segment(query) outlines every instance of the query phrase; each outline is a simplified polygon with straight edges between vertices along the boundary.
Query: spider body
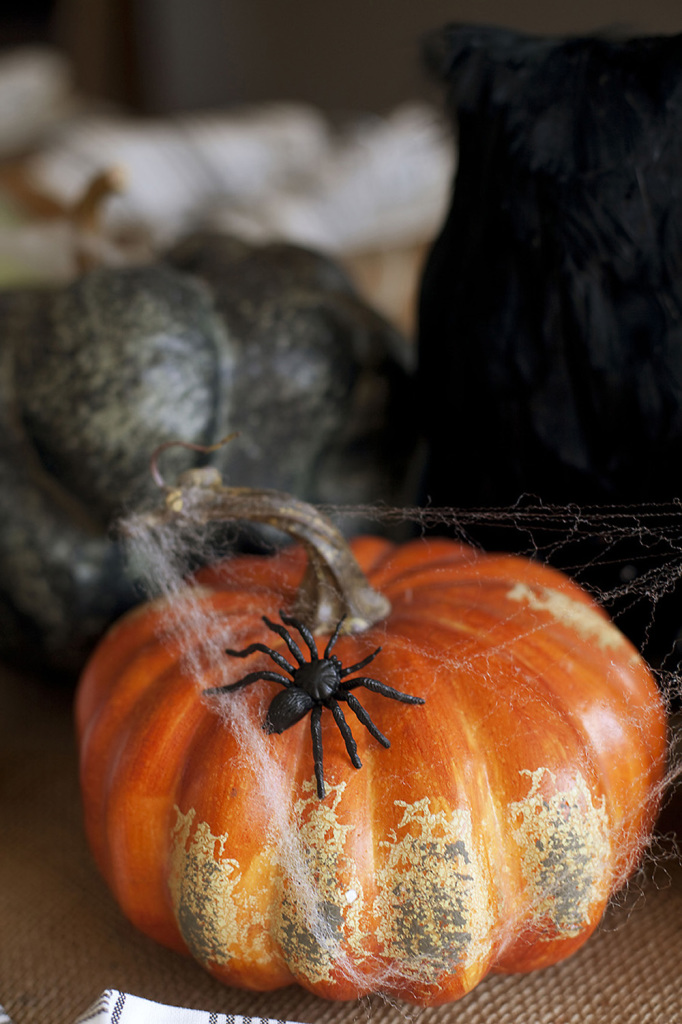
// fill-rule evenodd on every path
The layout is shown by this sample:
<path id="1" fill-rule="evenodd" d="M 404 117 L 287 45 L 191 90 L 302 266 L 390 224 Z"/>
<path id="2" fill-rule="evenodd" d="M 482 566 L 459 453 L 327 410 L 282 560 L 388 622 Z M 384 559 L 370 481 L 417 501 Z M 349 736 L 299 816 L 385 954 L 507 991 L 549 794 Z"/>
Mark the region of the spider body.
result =
<path id="1" fill-rule="evenodd" d="M 243 658 L 257 652 L 267 654 L 282 671 L 260 670 L 249 673 L 235 683 L 203 691 L 209 695 L 239 690 L 258 680 L 274 681 L 286 687 L 270 703 L 264 724 L 266 733 L 281 733 L 311 712 L 311 735 L 318 796 L 321 800 L 325 795 L 321 730 L 321 715 L 324 707 L 330 710 L 343 737 L 351 763 L 358 769 L 362 766 L 354 739 L 339 702 L 345 702 L 373 737 L 386 748 L 390 747 L 390 741 L 377 727 L 351 690 L 364 687 L 391 699 L 410 704 L 424 704 L 423 699 L 399 691 L 371 677 L 363 676 L 348 678 L 368 665 L 380 653 L 380 647 L 356 664 L 346 667 L 332 651 L 340 632 L 344 619 L 339 621 L 325 648 L 323 655 L 319 655 L 313 634 L 304 624 L 280 611 L 283 625 L 273 622 L 263 615 L 264 624 L 283 639 L 296 664 L 292 663 L 278 651 L 260 642 L 253 643 L 242 650 L 225 649 L 230 656 Z M 307 659 L 286 625 L 297 629 L 309 652 Z"/>

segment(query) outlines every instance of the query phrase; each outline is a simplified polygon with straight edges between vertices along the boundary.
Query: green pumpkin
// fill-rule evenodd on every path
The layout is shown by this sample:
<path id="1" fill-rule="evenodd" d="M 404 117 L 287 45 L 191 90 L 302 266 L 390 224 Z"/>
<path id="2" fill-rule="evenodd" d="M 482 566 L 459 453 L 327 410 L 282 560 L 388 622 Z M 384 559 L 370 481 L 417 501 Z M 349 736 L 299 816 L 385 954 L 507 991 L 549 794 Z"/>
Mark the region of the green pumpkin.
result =
<path id="1" fill-rule="evenodd" d="M 190 237 L 154 265 L 120 268 L 97 268 L 64 288 L 0 292 L 0 654 L 74 673 L 107 623 L 141 596 L 111 526 L 122 514 L 141 505 L 154 491 L 148 463 L 156 446 L 173 439 L 207 446 L 235 429 L 241 436 L 209 457 L 227 480 L 247 486 L 272 487 L 293 492 L 312 502 L 350 503 L 409 498 L 415 432 L 409 417 L 410 354 L 403 338 L 358 298 L 342 271 L 325 257 L 288 244 L 255 247 L 224 235 Z M 163 473 L 169 478 L 207 459 L 180 447 L 163 454 Z"/>

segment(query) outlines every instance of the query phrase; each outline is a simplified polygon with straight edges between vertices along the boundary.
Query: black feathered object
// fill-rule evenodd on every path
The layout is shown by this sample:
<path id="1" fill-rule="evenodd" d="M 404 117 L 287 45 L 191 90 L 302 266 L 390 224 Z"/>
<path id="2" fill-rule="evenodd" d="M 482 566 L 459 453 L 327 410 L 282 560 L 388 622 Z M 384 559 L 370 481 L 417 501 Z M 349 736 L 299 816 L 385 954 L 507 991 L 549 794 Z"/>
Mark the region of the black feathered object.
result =
<path id="1" fill-rule="evenodd" d="M 527 492 L 553 502 L 640 502 L 682 496 L 682 35 L 621 41 L 604 38 L 546 39 L 493 28 L 450 26 L 429 43 L 428 59 L 447 84 L 448 106 L 458 131 L 459 161 L 451 209 L 424 271 L 420 310 L 419 383 L 422 418 L 432 450 L 426 491 L 437 505 L 508 505 Z"/>
<path id="2" fill-rule="evenodd" d="M 431 449 L 425 493 L 435 505 L 508 507 L 529 494 L 531 503 L 606 507 L 682 499 L 682 35 L 621 40 L 606 38 L 537 38 L 491 27 L 450 26 L 429 41 L 428 61 L 446 84 L 449 110 L 458 134 L 459 160 L 449 215 L 424 268 L 420 307 L 418 388 L 421 420 Z M 681 633 L 680 587 L 673 584 L 682 567 L 679 515 L 647 523 L 642 540 L 612 532 L 606 518 L 602 536 L 571 541 L 549 534 L 541 513 L 534 534 L 514 529 L 512 517 L 501 531 L 483 527 L 470 531 L 486 546 L 524 549 L 533 541 L 586 584 L 613 595 L 609 607 L 623 627 L 654 661 L 670 656 Z M 618 597 L 625 580 L 636 577 L 634 593 Z M 652 595 L 648 577 L 653 571 L 661 593 Z"/>

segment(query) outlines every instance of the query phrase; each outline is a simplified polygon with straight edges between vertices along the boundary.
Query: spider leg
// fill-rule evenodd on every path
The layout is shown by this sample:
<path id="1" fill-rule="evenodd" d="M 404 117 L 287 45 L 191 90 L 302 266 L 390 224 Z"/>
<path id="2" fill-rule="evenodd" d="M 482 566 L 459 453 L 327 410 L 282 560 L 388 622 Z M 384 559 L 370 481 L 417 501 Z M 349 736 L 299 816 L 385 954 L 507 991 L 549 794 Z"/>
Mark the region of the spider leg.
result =
<path id="1" fill-rule="evenodd" d="M 374 738 L 386 748 L 390 748 L 390 741 L 378 728 L 372 721 L 368 713 L 353 694 L 347 693 L 343 696 L 339 693 L 338 698 L 346 701 L 359 720 L 367 729 Z"/>
<path id="2" fill-rule="evenodd" d="M 334 631 L 329 640 L 324 651 L 323 657 L 326 659 L 329 658 L 330 653 L 339 636 L 341 628 L 347 616 L 343 615 L 337 624 Z M 343 671 L 340 675 L 344 675 Z"/>
<path id="3" fill-rule="evenodd" d="M 309 649 L 312 661 L 317 661 L 319 657 L 315 640 L 311 631 L 300 621 L 280 611 L 280 616 L 283 622 L 290 626 L 295 627 L 304 640 Z"/>
<path id="4" fill-rule="evenodd" d="M 404 693 L 377 680 L 369 677 L 360 677 L 341 684 L 342 690 L 349 690 L 361 686 L 382 695 L 399 701 L 403 703 L 414 704 L 424 704 L 424 699 L 419 697 Z"/>
<path id="5" fill-rule="evenodd" d="M 262 643 L 258 642 L 254 642 L 244 649 L 240 651 L 228 648 L 225 649 L 227 654 L 234 657 L 244 658 L 253 653 L 258 652 L 267 654 L 279 667 L 293 675 L 295 669 L 281 654 Z"/>
<path id="6" fill-rule="evenodd" d="M 340 672 L 340 677 L 343 678 L 363 668 L 373 660 L 382 649 L 380 646 L 374 652 L 370 654 L 362 660 L 354 665 L 343 669 Z"/>
<path id="7" fill-rule="evenodd" d="M 305 663 L 305 659 L 297 643 L 285 627 L 278 623 L 274 622 L 263 616 L 263 620 L 269 629 L 278 634 L 285 642 L 291 653 L 297 660 L 299 667 Z M 280 615 L 285 622 L 286 620 L 281 611 Z"/>
<path id="8" fill-rule="evenodd" d="M 346 747 L 350 760 L 354 767 L 358 769 L 362 767 L 362 763 L 357 753 L 357 745 L 354 739 L 350 728 L 337 701 L 330 697 L 325 705 L 331 710 L 337 725 L 344 739 Z"/>
<path id="9" fill-rule="evenodd" d="M 232 692 L 239 690 L 250 684 L 259 680 L 271 681 L 279 683 L 287 687 L 291 687 L 294 685 L 292 681 L 277 673 L 268 671 L 254 671 L 246 675 L 240 680 L 234 683 L 218 687 L 206 688 L 203 693 L 207 695 L 214 695 L 219 693 Z"/>
<path id="10" fill-rule="evenodd" d="M 322 705 L 317 705 L 312 709 L 311 716 L 311 731 L 314 762 L 314 769 L 317 782 L 317 794 L 319 799 L 323 799 L 326 794 L 323 773 L 323 755 L 321 725 L 320 722 L 322 709 Z"/>

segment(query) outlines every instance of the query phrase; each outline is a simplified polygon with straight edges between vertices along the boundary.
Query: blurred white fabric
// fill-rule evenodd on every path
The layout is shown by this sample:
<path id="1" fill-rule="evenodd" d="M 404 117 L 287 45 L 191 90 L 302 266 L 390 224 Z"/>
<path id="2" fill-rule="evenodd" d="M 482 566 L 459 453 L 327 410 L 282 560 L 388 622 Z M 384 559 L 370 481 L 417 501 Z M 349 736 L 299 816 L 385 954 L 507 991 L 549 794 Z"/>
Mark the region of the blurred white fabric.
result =
<path id="1" fill-rule="evenodd" d="M 128 189 L 107 204 L 107 222 L 114 227 L 145 227 L 156 244 L 164 244 L 191 226 L 215 197 L 226 197 L 235 202 L 268 194 L 288 185 L 289 181 L 320 161 L 328 146 L 328 131 L 322 115 L 305 107 L 278 104 L 227 114 L 160 120 L 112 116 L 86 116 L 57 128 L 49 145 L 43 147 L 27 162 L 27 173 L 33 187 L 67 204 L 79 196 L 93 176 L 111 165 L 122 167 L 127 175 Z"/>
<path id="2" fill-rule="evenodd" d="M 451 136 L 432 107 L 416 104 L 400 107 L 386 117 L 360 117 L 344 131 L 334 131 L 322 113 L 308 106 L 274 104 L 227 113 L 159 120 L 86 117 L 65 124 L 26 165 L 32 186 L 61 201 L 73 202 L 94 174 L 114 164 L 127 170 L 128 190 L 107 203 L 107 223 L 118 229 L 144 226 L 155 246 L 167 244 L 184 232 L 203 225 L 234 232 L 253 240 L 289 240 L 334 252 L 409 243 L 430 236 L 440 223 L 446 207 L 454 160 Z"/>
<path id="3" fill-rule="evenodd" d="M 386 117 L 362 117 L 339 138 L 332 141 L 317 167 L 310 168 L 289 187 L 260 198 L 260 203 L 249 203 L 246 196 L 240 204 L 216 203 L 211 214 L 214 224 L 260 241 L 276 237 L 336 252 L 407 245 L 429 238 L 440 225 L 446 210 L 454 163 L 454 147 L 449 134 L 434 109 L 420 103 L 401 106 Z"/>
<path id="4" fill-rule="evenodd" d="M 72 73 L 68 60 L 55 50 L 36 46 L 18 48 L 0 53 L 0 158 L 15 153 L 25 146 L 33 145 L 43 132 L 71 111 L 73 102 Z"/>

